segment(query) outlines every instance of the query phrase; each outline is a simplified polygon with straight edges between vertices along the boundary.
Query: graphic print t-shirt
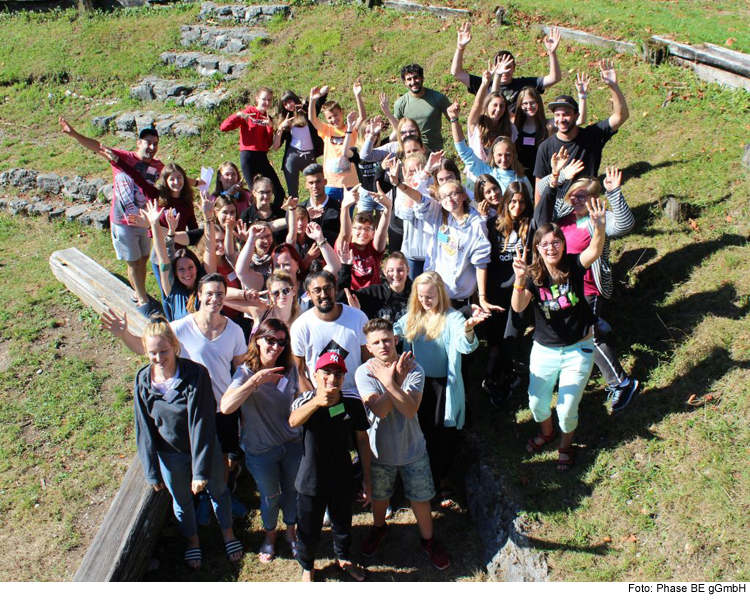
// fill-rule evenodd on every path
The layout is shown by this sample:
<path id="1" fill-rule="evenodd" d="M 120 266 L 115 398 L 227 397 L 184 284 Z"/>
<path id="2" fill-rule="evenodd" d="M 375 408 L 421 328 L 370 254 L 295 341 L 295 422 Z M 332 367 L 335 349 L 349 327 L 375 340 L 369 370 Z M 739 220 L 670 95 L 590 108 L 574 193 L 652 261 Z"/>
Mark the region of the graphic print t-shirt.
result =
<path id="1" fill-rule="evenodd" d="M 589 332 L 589 328 L 594 322 L 594 317 L 584 296 L 584 277 L 586 269 L 581 266 L 579 255 L 568 254 L 569 278 L 561 284 L 550 284 L 548 280 L 543 286 L 536 286 L 530 276 L 527 280 L 526 288 L 533 293 L 535 320 L 534 341 L 548 347 L 564 347 L 581 341 Z"/>

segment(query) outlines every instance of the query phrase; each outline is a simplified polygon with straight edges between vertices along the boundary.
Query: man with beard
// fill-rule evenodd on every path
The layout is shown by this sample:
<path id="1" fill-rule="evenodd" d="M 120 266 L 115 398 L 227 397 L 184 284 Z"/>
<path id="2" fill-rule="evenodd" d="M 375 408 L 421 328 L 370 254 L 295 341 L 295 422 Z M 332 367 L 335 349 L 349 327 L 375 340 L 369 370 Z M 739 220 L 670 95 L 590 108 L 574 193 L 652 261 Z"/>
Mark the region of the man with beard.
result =
<path id="1" fill-rule="evenodd" d="M 447 116 L 447 109 L 451 103 L 445 95 L 437 91 L 423 87 L 424 75 L 423 68 L 417 64 L 411 64 L 401 68 L 401 78 L 409 91 L 395 101 L 393 114 L 396 120 L 406 117 L 415 121 L 418 125 L 421 131 L 423 141 L 430 151 L 438 151 L 443 149 L 443 140 L 441 132 L 443 115 Z"/>
<path id="2" fill-rule="evenodd" d="M 610 88 L 612 94 L 613 110 L 609 118 L 583 128 L 577 127 L 578 111 L 578 103 L 570 96 L 559 96 L 547 106 L 553 114 L 556 133 L 541 144 L 537 154 L 534 172 L 536 178 L 535 203 L 539 201 L 543 190 L 540 186 L 541 181 L 551 174 L 551 163 L 552 155 L 558 152 L 562 147 L 566 148 L 570 158 L 569 164 L 580 159 L 583 163 L 582 176 L 597 176 L 604 146 L 630 116 L 625 98 L 617 82 L 616 72 L 611 60 L 601 60 L 600 65 L 602 82 Z"/>
<path id="3" fill-rule="evenodd" d="M 134 292 L 132 299 L 140 306 L 146 305 L 149 299 L 146 287 L 146 276 L 151 247 L 149 228 L 129 223 L 128 217 L 139 216 L 140 211 L 145 208 L 147 197 L 128 175 L 119 169 L 113 166 L 113 195 L 110 216 L 110 225 L 113 245 L 118 259 L 127 262 L 129 280 Z M 155 156 L 158 150 L 159 136 L 156 130 L 149 128 L 141 130 L 137 140 L 135 152 L 116 149 L 112 149 L 121 160 L 127 160 L 151 185 L 155 184 L 164 166 Z M 109 163 L 109 159 L 104 153 L 100 143 L 79 133 L 62 116 L 59 121 L 62 132 L 75 140 L 84 147 L 104 157 Z"/>
<path id="4" fill-rule="evenodd" d="M 300 390 L 304 392 L 314 390 L 316 386 L 315 379 L 316 363 L 322 354 L 330 352 L 338 354 L 345 362 L 347 371 L 341 389 L 343 395 L 348 398 L 359 398 L 354 376 L 355 371 L 367 357 L 366 340 L 363 329 L 368 320 L 365 314 L 358 309 L 336 302 L 336 279 L 328 270 L 311 271 L 305 281 L 305 288 L 314 307 L 298 317 L 291 327 L 292 351 L 300 379 Z"/>

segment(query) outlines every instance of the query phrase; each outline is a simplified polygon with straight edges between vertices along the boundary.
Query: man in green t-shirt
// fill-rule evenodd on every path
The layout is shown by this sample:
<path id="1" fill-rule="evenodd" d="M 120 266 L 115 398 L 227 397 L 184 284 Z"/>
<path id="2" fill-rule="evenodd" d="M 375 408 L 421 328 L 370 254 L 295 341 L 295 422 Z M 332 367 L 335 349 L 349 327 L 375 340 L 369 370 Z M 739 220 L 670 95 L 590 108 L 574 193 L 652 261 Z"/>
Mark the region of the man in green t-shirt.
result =
<path id="1" fill-rule="evenodd" d="M 409 91 L 395 101 L 393 117 L 398 120 L 404 117 L 414 120 L 419 126 L 425 145 L 432 151 L 443 150 L 443 141 L 441 131 L 443 114 L 447 117 L 447 109 L 451 103 L 445 95 L 437 91 L 423 87 L 424 75 L 423 68 L 417 64 L 411 64 L 401 68 L 401 78 Z"/>

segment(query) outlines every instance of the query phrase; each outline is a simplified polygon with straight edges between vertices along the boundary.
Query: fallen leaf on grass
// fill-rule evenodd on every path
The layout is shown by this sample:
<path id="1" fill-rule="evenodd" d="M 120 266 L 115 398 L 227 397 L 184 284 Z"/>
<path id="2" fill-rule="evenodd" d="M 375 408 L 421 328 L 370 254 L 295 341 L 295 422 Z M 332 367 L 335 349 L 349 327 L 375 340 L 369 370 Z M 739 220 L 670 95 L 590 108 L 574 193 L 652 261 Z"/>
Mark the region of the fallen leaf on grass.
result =
<path id="1" fill-rule="evenodd" d="M 632 534 L 628 536 L 623 536 L 621 539 L 622 542 L 628 542 L 635 543 L 639 540 L 638 539 L 634 534 Z"/>
<path id="2" fill-rule="evenodd" d="M 611 543 L 612 540 L 610 536 L 608 535 L 609 536 L 605 536 L 602 541 L 605 543 Z"/>
<path id="3" fill-rule="evenodd" d="M 725 44 L 728 46 L 732 46 L 736 41 L 736 39 L 734 38 L 731 38 L 727 39 Z"/>
<path id="4" fill-rule="evenodd" d="M 695 231 L 699 231 L 699 227 L 697 223 L 694 219 L 689 219 L 688 223 L 691 229 Z"/>

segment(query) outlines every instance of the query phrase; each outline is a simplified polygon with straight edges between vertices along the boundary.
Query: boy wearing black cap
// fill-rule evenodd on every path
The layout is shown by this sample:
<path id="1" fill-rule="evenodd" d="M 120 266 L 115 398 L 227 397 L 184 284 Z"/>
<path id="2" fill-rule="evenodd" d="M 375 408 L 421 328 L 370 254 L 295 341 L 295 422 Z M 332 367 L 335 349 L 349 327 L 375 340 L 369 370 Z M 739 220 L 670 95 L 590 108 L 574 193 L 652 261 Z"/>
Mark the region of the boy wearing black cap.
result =
<path id="1" fill-rule="evenodd" d="M 625 98 L 617 82 L 616 72 L 611 61 L 601 60 L 600 67 L 602 80 L 612 91 L 613 111 L 608 118 L 592 125 L 582 128 L 577 125 L 579 108 L 577 102 L 570 96 L 559 96 L 547 105 L 553 114 L 556 133 L 542 143 L 538 150 L 534 172 L 536 178 L 535 197 L 537 203 L 544 189 L 540 187 L 541 181 L 551 173 L 551 157 L 563 147 L 567 149 L 571 163 L 576 160 L 581 160 L 585 164 L 581 176 L 597 176 L 604 146 L 630 116 Z"/>
<path id="2" fill-rule="evenodd" d="M 297 518 L 298 548 L 297 558 L 303 569 L 302 581 L 314 581 L 314 561 L 325 512 L 328 507 L 336 557 L 336 564 L 356 580 L 364 580 L 364 570 L 349 559 L 351 540 L 353 469 L 349 451 L 349 442 L 354 431 L 363 474 L 364 504 L 369 504 L 371 491 L 370 476 L 370 451 L 367 431 L 369 425 L 361 400 L 342 396 L 341 390 L 347 370 L 344 358 L 336 352 L 324 352 L 316 362 L 315 371 L 316 389 L 305 392 L 298 397 L 293 404 L 289 422 L 292 427 L 303 426 L 303 455 L 295 485 L 298 492 Z"/>

